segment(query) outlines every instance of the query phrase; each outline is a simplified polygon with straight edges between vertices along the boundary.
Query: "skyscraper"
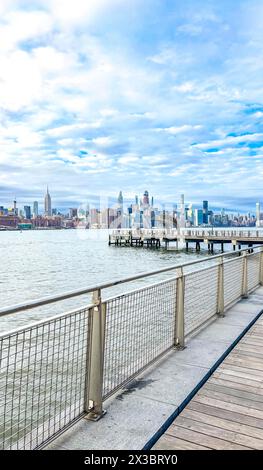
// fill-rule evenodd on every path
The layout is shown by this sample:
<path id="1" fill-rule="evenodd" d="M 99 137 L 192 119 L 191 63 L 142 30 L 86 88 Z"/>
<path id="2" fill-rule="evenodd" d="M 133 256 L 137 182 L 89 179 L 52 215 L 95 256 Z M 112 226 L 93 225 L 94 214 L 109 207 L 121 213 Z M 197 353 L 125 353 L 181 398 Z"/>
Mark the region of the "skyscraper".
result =
<path id="1" fill-rule="evenodd" d="M 48 185 L 47 187 L 47 192 L 45 196 L 44 203 L 44 210 L 45 216 L 51 216 L 52 212 L 51 205 L 51 199 L 48 189 Z"/>
<path id="2" fill-rule="evenodd" d="M 259 227 L 260 225 L 260 203 L 256 203 L 256 226 Z"/>
<path id="3" fill-rule="evenodd" d="M 149 194 L 147 190 L 145 190 L 143 197 L 143 205 L 149 205 Z"/>
<path id="4" fill-rule="evenodd" d="M 18 215 L 17 203 L 16 198 L 16 196 L 14 200 L 14 204 L 13 211 L 14 215 Z"/>
<path id="5" fill-rule="evenodd" d="M 194 216 L 194 224 L 195 226 L 199 226 L 202 225 L 203 221 L 203 210 L 201 209 L 195 209 Z"/>
<path id="6" fill-rule="evenodd" d="M 24 206 L 24 210 L 25 218 L 27 219 L 31 219 L 31 207 L 29 206 Z"/>
<path id="7" fill-rule="evenodd" d="M 208 201 L 203 201 L 203 222 L 204 224 L 208 224 Z"/>
<path id="8" fill-rule="evenodd" d="M 180 209 L 180 227 L 185 227 L 185 209 L 184 194 L 181 194 Z"/>
<path id="9" fill-rule="evenodd" d="M 117 202 L 118 202 L 117 213 L 117 228 L 122 228 L 123 224 L 123 198 L 122 191 L 120 191 Z"/>
<path id="10" fill-rule="evenodd" d="M 33 216 L 35 219 L 38 215 L 38 201 L 34 201 L 33 204 Z"/>
<path id="11" fill-rule="evenodd" d="M 118 201 L 118 207 L 121 211 L 122 213 L 123 211 L 123 198 L 122 191 L 119 192 Z"/>

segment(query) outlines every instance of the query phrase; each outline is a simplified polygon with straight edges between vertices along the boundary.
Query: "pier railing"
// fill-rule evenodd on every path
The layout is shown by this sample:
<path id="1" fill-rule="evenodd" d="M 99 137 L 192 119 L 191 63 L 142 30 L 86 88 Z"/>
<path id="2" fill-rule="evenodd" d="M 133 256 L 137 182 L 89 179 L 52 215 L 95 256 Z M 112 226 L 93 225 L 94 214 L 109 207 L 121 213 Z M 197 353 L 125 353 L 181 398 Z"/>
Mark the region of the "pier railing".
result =
<path id="1" fill-rule="evenodd" d="M 168 352 L 184 346 L 189 337 L 219 316 L 223 316 L 229 306 L 243 297 L 247 297 L 250 292 L 263 282 L 263 250 L 256 246 L 252 253 L 242 250 L 201 259 L 89 288 L 29 302 L 0 310 L 0 316 L 26 311 L 44 305 L 92 293 L 92 302 L 79 308 L 0 335 L 1 370 L 0 375 L 0 445 L 2 449 L 39 449 L 82 417 L 97 421 L 104 413 L 103 407 L 105 400 Z M 145 281 L 156 276 L 157 281 L 110 298 L 104 298 L 104 293 L 107 288 L 135 281 Z"/>

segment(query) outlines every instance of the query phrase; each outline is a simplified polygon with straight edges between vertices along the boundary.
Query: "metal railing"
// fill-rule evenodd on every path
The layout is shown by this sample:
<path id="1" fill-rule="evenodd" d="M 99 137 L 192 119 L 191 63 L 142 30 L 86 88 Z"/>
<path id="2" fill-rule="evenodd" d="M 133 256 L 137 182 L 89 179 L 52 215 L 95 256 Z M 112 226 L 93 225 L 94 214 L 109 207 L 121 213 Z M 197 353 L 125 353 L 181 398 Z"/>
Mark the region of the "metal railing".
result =
<path id="1" fill-rule="evenodd" d="M 0 335 L 0 445 L 2 449 L 38 449 L 82 417 L 95 420 L 104 415 L 103 402 L 145 369 L 174 348 L 184 348 L 186 338 L 193 334 L 218 316 L 222 316 L 229 306 L 263 283 L 263 250 L 257 246 L 251 254 L 244 250 L 209 257 L 116 281 L 109 283 L 22 304 L 0 310 L 0 316 L 16 313 L 93 292 L 92 302 L 80 309 L 58 315 L 22 328 Z M 102 298 L 102 293 L 108 288 L 162 274 L 170 277 L 110 298 Z"/>

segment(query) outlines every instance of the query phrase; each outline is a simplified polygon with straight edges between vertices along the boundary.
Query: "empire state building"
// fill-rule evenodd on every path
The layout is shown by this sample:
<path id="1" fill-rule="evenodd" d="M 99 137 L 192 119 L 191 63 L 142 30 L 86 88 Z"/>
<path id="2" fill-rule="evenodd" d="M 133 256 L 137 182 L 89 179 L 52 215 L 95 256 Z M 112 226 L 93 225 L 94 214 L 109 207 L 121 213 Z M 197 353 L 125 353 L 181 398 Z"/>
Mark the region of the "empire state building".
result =
<path id="1" fill-rule="evenodd" d="M 51 207 L 51 198 L 48 190 L 48 186 L 47 188 L 47 192 L 45 196 L 44 204 L 44 208 L 45 216 L 51 216 L 52 212 Z"/>

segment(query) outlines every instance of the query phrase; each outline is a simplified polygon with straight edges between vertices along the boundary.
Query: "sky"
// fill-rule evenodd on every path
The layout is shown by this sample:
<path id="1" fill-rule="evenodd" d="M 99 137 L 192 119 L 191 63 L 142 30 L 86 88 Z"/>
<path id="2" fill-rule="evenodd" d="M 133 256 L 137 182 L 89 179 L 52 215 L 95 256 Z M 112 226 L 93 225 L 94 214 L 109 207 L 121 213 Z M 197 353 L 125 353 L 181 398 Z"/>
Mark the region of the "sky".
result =
<path id="1" fill-rule="evenodd" d="M 98 198 L 115 198 L 121 189 L 127 201 L 147 190 L 163 203 L 178 203 L 182 192 L 187 201 L 200 206 L 203 199 L 209 199 L 210 206 L 240 211 L 255 210 L 255 201 L 263 202 L 263 0 L 114 0 L 0 0 L 0 205 L 10 206 L 15 194 L 20 205 L 29 204 L 36 199 L 41 204 L 48 183 L 54 206 L 59 208 L 76 206 Z"/>

